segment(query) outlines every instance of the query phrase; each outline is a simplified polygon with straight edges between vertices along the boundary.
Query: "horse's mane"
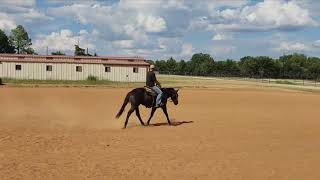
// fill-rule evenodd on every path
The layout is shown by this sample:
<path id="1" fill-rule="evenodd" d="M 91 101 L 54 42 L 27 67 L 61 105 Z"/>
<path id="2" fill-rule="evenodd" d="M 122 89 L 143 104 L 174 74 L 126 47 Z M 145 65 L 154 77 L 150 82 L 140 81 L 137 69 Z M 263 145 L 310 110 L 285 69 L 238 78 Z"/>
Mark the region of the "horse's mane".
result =
<path id="1" fill-rule="evenodd" d="M 161 90 L 166 90 L 173 91 L 175 89 L 173 88 L 169 87 L 171 88 L 161 88 Z"/>
<path id="2" fill-rule="evenodd" d="M 162 92 L 164 92 L 164 94 L 170 95 L 174 93 L 175 91 L 175 89 L 173 88 L 161 88 Z"/>

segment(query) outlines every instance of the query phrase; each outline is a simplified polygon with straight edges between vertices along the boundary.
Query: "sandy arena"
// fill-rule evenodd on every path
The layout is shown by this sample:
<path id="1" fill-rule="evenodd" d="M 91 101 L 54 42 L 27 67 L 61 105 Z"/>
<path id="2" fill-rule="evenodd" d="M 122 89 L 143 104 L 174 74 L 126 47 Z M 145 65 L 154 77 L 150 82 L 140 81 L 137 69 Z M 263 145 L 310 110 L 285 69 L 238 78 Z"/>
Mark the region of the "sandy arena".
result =
<path id="1" fill-rule="evenodd" d="M 320 94 L 294 91 L 289 91 L 269 88 L 200 89 L 181 89 L 179 106 L 169 105 L 169 115 L 177 126 L 168 126 L 161 110 L 157 111 L 152 121 L 153 125 L 146 127 L 141 126 L 134 113 L 126 130 L 121 129 L 123 125 L 126 112 L 118 121 L 114 117 L 122 103 L 125 95 L 130 89 L 112 88 L 62 88 L 0 87 L 0 179 L 140 179 L 238 179 L 251 180 L 276 179 L 299 180 L 320 179 L 320 173 L 318 169 L 320 162 Z M 141 108 L 143 120 L 147 121 L 150 109 Z"/>

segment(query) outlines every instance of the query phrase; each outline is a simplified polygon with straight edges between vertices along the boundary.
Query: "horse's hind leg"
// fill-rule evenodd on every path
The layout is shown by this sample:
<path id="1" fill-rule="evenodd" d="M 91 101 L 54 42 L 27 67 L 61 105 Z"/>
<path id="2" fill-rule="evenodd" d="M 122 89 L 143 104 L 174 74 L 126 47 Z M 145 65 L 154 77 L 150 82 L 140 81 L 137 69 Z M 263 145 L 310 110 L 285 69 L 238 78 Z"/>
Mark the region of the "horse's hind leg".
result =
<path id="1" fill-rule="evenodd" d="M 134 110 L 136 111 L 136 115 L 138 118 L 140 122 L 144 127 L 145 125 L 141 118 L 139 110 L 139 107 L 138 107 Z"/>
<path id="2" fill-rule="evenodd" d="M 135 109 L 134 105 L 133 107 L 132 105 L 129 111 L 128 110 L 127 116 L 124 127 L 123 126 L 124 130 L 127 126 L 129 118 Z"/>

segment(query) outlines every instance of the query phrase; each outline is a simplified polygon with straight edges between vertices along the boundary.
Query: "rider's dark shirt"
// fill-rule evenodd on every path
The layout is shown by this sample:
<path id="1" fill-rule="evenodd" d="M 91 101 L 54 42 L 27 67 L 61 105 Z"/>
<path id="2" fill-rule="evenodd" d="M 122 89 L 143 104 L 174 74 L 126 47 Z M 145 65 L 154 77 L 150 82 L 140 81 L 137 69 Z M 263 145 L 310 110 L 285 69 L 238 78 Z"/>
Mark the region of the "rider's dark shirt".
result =
<path id="1" fill-rule="evenodd" d="M 151 87 L 155 86 L 156 78 L 155 73 L 152 71 L 148 71 L 150 72 L 147 72 L 146 82 L 146 86 Z"/>

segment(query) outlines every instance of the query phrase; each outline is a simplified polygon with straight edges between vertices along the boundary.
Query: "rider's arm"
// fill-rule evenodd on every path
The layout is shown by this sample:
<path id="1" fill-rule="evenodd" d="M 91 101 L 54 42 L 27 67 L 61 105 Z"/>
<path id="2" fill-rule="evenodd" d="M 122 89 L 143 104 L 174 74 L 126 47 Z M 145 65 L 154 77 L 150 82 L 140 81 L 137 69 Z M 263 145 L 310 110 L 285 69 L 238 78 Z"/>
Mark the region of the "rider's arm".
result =
<path id="1" fill-rule="evenodd" d="M 161 86 L 161 85 L 159 81 L 157 79 L 155 75 L 154 74 L 155 82 L 160 88 Z"/>
<path id="2" fill-rule="evenodd" d="M 156 79 L 156 83 L 160 88 L 161 86 L 161 85 Z"/>

